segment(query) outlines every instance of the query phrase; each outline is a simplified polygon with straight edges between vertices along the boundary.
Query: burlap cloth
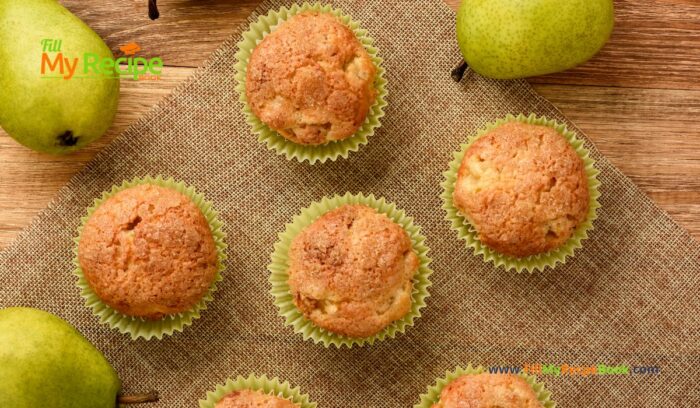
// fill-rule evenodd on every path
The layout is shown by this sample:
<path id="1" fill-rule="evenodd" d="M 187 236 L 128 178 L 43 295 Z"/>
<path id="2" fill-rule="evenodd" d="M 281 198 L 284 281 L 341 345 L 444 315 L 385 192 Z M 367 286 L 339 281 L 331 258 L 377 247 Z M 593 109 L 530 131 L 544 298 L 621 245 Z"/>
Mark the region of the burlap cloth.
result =
<path id="1" fill-rule="evenodd" d="M 107 355 L 119 372 L 127 392 L 158 388 L 163 400 L 154 407 L 194 407 L 198 399 L 227 377 L 252 372 L 278 376 L 301 386 L 322 407 L 409 407 L 446 370 L 470 362 L 487 365 L 539 363 L 659 365 L 663 373 L 655 376 L 542 377 L 562 407 L 695 407 L 700 405 L 700 300 L 700 246 L 587 142 L 602 172 L 602 206 L 591 237 L 569 263 L 553 272 L 528 275 L 496 270 L 472 254 L 450 229 L 439 199 L 442 174 L 460 143 L 480 126 L 508 113 L 535 112 L 571 124 L 550 103 L 535 94 L 525 81 L 495 82 L 470 74 L 458 85 L 448 75 L 459 55 L 454 35 L 454 13 L 440 0 L 346 0 L 332 2 L 361 21 L 374 37 L 385 61 L 391 96 L 382 127 L 366 146 L 346 160 L 314 166 L 287 161 L 259 144 L 244 121 L 233 81 L 234 52 L 243 27 L 239 27 L 197 74 L 107 147 L 60 192 L 52 204 L 0 256 L 0 306 L 27 305 L 51 311 L 70 321 Z M 284 325 L 272 303 L 266 269 L 277 235 L 299 210 L 320 197 L 348 191 L 374 193 L 396 202 L 421 224 L 431 250 L 434 286 L 423 316 L 406 335 L 365 348 L 329 349 L 305 341 Z M 220 210 L 229 238 L 230 262 L 214 301 L 192 327 L 162 341 L 135 341 L 99 323 L 83 303 L 71 272 L 72 239 L 85 208 L 104 190 L 130 177 L 161 173 L 197 186 Z M 265 1 L 257 12 L 265 12 L 286 2 Z"/>

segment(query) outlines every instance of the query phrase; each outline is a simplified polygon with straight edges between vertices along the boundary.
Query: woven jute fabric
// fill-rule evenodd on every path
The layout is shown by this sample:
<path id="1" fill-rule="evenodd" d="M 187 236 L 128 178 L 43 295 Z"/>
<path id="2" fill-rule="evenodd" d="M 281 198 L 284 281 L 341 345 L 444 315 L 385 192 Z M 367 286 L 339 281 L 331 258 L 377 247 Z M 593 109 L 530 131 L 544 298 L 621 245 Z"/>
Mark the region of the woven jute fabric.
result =
<path id="1" fill-rule="evenodd" d="M 442 174 L 461 142 L 483 125 L 509 113 L 534 113 L 563 121 L 585 139 L 585 135 L 523 81 L 498 82 L 469 73 L 461 83 L 454 83 L 448 74 L 460 58 L 454 34 L 454 13 L 440 0 L 345 0 L 333 2 L 368 28 L 385 60 L 390 96 L 383 125 L 366 146 L 345 160 L 311 166 L 280 157 L 259 144 L 243 117 L 233 81 L 234 53 L 243 27 L 236 28 L 231 37 L 192 78 L 110 144 L 60 192 L 51 205 L 0 256 L 0 306 L 23 305 L 49 310 L 68 320 L 107 355 L 120 374 L 126 391 L 159 390 L 162 398 L 154 407 L 192 407 L 226 377 L 254 373 L 278 376 L 302 387 L 321 407 L 342 408 L 368 407 L 391 408 L 412 406 L 435 379 L 458 364 L 509 365 L 540 363 L 587 365 L 599 363 L 662 367 L 659 375 L 570 377 L 541 376 L 561 407 L 700 407 L 700 297 L 700 245 L 653 203 L 586 140 L 601 172 L 602 207 L 590 238 L 567 264 L 553 271 L 528 275 L 496 269 L 471 253 L 449 227 L 440 199 Z M 299 210 L 322 196 L 348 192 L 372 193 L 398 203 L 421 227 L 431 251 L 434 284 L 422 317 L 405 335 L 364 348 L 327 349 L 305 340 L 283 324 L 273 304 L 266 268 L 278 234 Z M 228 266 L 213 302 L 191 328 L 161 341 L 134 341 L 100 323 L 83 304 L 72 273 L 72 247 L 80 217 L 101 192 L 134 176 L 168 175 L 197 187 L 221 212 L 230 245 Z M 250 19 L 286 3 L 265 1 Z"/>

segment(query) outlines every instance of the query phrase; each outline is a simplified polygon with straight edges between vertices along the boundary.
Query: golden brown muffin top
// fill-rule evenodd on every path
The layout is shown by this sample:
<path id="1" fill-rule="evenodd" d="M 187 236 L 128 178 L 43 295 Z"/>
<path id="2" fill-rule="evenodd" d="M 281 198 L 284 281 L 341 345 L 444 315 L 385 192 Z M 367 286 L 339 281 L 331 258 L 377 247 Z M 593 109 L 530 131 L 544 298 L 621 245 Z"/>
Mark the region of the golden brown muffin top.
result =
<path id="1" fill-rule="evenodd" d="M 299 144 L 316 145 L 344 139 L 353 135 L 363 123 L 375 99 L 374 83 L 376 74 L 376 68 L 367 52 L 352 31 L 335 17 L 327 13 L 307 12 L 290 18 L 262 40 L 253 51 L 247 68 L 246 93 L 248 103 L 254 114 L 263 122 L 286 138 Z"/>
<path id="2" fill-rule="evenodd" d="M 123 314 L 155 320 L 164 316 L 190 310 L 206 294 L 215 278 L 217 270 L 217 250 L 208 222 L 198 207 L 186 196 L 174 190 L 145 183 L 119 192 L 101 204 L 86 222 L 81 235 L 78 250 L 79 263 L 90 286 L 102 301 Z"/>
<path id="3" fill-rule="evenodd" d="M 542 404 L 538 401 L 537 396 L 531 386 L 522 377 L 513 375 L 483 373 L 475 375 L 464 375 L 447 384 L 443 389 L 440 395 L 439 402 L 433 404 L 432 408 L 542 408 Z"/>
<path id="4" fill-rule="evenodd" d="M 408 235 L 404 229 L 386 216 L 369 207 L 362 205 L 344 205 L 323 215 L 303 230 L 293 239 L 289 252 L 289 283 L 294 302 L 301 312 L 316 325 L 331 332 L 350 337 L 359 338 L 372 336 L 409 312 L 412 300 L 412 279 L 419 266 L 419 261 Z"/>
<path id="5" fill-rule="evenodd" d="M 467 149 L 459 169 L 453 197 L 455 205 L 475 228 L 482 243 L 502 254 L 518 257 L 524 257 L 549 251 L 563 245 L 586 218 L 589 206 L 588 184 L 583 162 L 565 138 L 552 128 L 515 122 L 509 122 L 482 136 Z"/>
<path id="6" fill-rule="evenodd" d="M 241 390 L 239 391 L 235 391 L 224 396 L 215 406 L 215 408 L 299 408 L 299 405 L 292 402 L 292 401 L 272 395 L 265 394 L 261 391 L 247 390 Z"/>

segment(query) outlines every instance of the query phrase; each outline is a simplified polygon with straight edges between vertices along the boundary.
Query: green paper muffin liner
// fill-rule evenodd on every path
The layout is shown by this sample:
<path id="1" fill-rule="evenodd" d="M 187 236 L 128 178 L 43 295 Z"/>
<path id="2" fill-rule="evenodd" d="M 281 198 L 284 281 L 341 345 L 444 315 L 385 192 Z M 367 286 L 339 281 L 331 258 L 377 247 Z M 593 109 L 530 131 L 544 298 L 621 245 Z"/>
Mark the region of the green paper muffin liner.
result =
<path id="1" fill-rule="evenodd" d="M 349 348 L 355 345 L 361 346 L 394 337 L 399 333 L 404 333 L 407 327 L 413 326 L 415 320 L 421 316 L 420 310 L 426 305 L 426 299 L 429 295 L 428 289 L 431 285 L 429 278 L 432 272 L 429 266 L 431 260 L 427 255 L 429 249 L 425 244 L 425 238 L 420 232 L 420 228 L 413 223 L 413 219 L 407 216 L 405 212 L 383 198 L 377 199 L 372 195 L 366 196 L 362 194 L 353 195 L 347 192 L 344 196 L 324 197 L 321 201 L 313 203 L 295 216 L 292 222 L 286 225 L 285 231 L 279 234 L 279 241 L 274 245 L 274 249 L 268 269 L 271 273 L 269 280 L 272 286 L 271 292 L 275 304 L 279 309 L 279 315 L 285 318 L 286 325 L 292 326 L 294 331 L 301 334 L 305 340 L 311 339 L 315 343 L 322 343 L 327 349 L 331 344 L 338 348 L 345 346 Z M 410 311 L 401 319 L 395 321 L 380 332 L 368 338 L 354 338 L 333 333 L 316 326 L 299 311 L 293 302 L 288 283 L 288 251 L 293 238 L 302 230 L 314 222 L 317 218 L 331 210 L 347 204 L 363 204 L 385 214 L 393 221 L 404 228 L 412 242 L 412 246 L 419 258 L 420 266 L 413 279 L 412 304 Z"/>
<path id="2" fill-rule="evenodd" d="M 384 108 L 387 104 L 386 99 L 388 92 L 386 87 L 387 81 L 384 76 L 385 71 L 382 65 L 382 59 L 378 55 L 378 49 L 373 45 L 374 41 L 369 35 L 367 30 L 361 28 L 359 23 L 338 9 L 319 3 L 305 3 L 301 5 L 295 4 L 288 8 L 284 7 L 277 11 L 271 11 L 250 25 L 250 29 L 242 35 L 243 39 L 238 43 L 235 68 L 236 90 L 243 105 L 243 112 L 254 133 L 258 134 L 258 140 L 267 145 L 268 149 L 286 156 L 287 160 L 295 159 L 301 162 L 307 161 L 312 165 L 319 161 L 323 163 L 327 160 L 335 161 L 338 157 L 347 158 L 350 152 L 358 151 L 361 146 L 368 143 L 368 139 L 380 125 L 380 120 L 384 115 Z M 375 84 L 377 94 L 375 102 L 369 110 L 366 120 L 354 135 L 344 140 L 331 142 L 317 146 L 308 146 L 295 143 L 285 138 L 262 122 L 252 111 L 248 105 L 245 91 L 247 66 L 253 50 L 264 37 L 275 29 L 281 23 L 293 16 L 306 11 L 315 11 L 333 14 L 352 30 L 365 48 L 377 69 Z"/>
<path id="3" fill-rule="evenodd" d="M 143 178 L 135 178 L 130 181 L 124 181 L 121 185 L 112 187 L 110 191 L 105 191 L 100 198 L 95 199 L 93 205 L 87 209 L 87 215 L 81 218 L 81 224 L 77 231 L 77 236 L 74 240 L 74 275 L 78 277 L 77 285 L 81 290 L 81 295 L 85 301 L 85 305 L 99 318 L 100 322 L 124 334 L 129 334 L 133 340 L 140 338 L 149 340 L 155 337 L 160 340 L 165 335 L 171 335 L 177 331 L 181 331 L 195 319 L 199 318 L 202 311 L 206 309 L 207 303 L 213 300 L 213 294 L 217 288 L 217 283 L 222 280 L 222 272 L 225 268 L 227 246 L 225 242 L 226 235 L 223 229 L 223 223 L 219 220 L 217 212 L 212 208 L 212 204 L 193 188 L 169 178 L 147 176 Z M 214 280 L 208 292 L 191 310 L 152 321 L 141 318 L 124 315 L 105 304 L 90 287 L 83 273 L 78 260 L 78 247 L 84 225 L 97 208 L 108 199 L 121 191 L 142 184 L 151 184 L 175 190 L 190 198 L 199 208 L 207 220 L 215 241 L 218 257 L 218 269 Z"/>
<path id="4" fill-rule="evenodd" d="M 446 372 L 445 377 L 436 380 L 436 383 L 428 388 L 427 393 L 421 395 L 419 404 L 414 405 L 414 408 L 431 408 L 433 404 L 439 402 L 440 394 L 445 386 L 456 379 L 464 375 L 473 375 L 485 373 L 487 371 L 481 366 L 473 367 L 470 363 L 466 368 L 458 367 L 453 371 Z M 540 383 L 534 375 L 529 376 L 523 373 L 518 374 L 525 379 L 535 392 L 539 401 L 544 408 L 556 408 L 556 403 L 551 400 L 551 393 L 545 389 L 544 383 Z"/>
<path id="5" fill-rule="evenodd" d="M 223 384 L 217 385 L 216 389 L 207 393 L 206 399 L 198 401 L 200 408 L 214 408 L 216 404 L 226 395 L 236 391 L 247 390 L 261 391 L 267 394 L 276 396 L 290 400 L 301 408 L 316 408 L 317 404 L 309 401 L 309 396 L 306 394 L 302 394 L 299 387 L 292 388 L 288 381 L 282 382 L 277 378 L 268 379 L 266 375 L 258 376 L 251 374 L 246 378 L 240 375 L 235 379 L 229 379 Z"/>
<path id="6" fill-rule="evenodd" d="M 531 273 L 535 271 L 544 271 L 546 267 L 555 268 L 559 263 L 564 264 L 567 258 L 574 255 L 575 250 L 582 247 L 582 241 L 588 238 L 588 231 L 593 229 L 593 222 L 597 217 L 597 209 L 601 206 L 598 200 L 600 196 L 600 183 L 597 178 L 599 171 L 594 167 L 595 163 L 588 151 L 584 146 L 584 142 L 576 137 L 574 132 L 567 129 L 564 125 L 533 114 L 527 117 L 521 114 L 517 116 L 509 115 L 504 118 L 490 124 L 468 139 L 467 143 L 461 145 L 460 150 L 454 154 L 454 158 L 444 175 L 442 199 L 444 208 L 447 213 L 446 219 L 451 222 L 452 228 L 457 231 L 459 238 L 464 239 L 467 246 L 474 250 L 475 255 L 481 255 L 485 262 L 491 262 L 497 267 L 503 266 L 507 270 L 515 269 L 519 273 L 524 270 Z M 515 121 L 551 127 L 564 136 L 579 156 L 583 160 L 588 181 L 589 195 L 589 209 L 586 218 L 578 227 L 570 239 L 560 247 L 545 253 L 519 258 L 501 254 L 481 243 L 476 230 L 458 210 L 453 202 L 453 194 L 459 168 L 466 151 L 476 140 L 492 130 L 506 123 Z"/>

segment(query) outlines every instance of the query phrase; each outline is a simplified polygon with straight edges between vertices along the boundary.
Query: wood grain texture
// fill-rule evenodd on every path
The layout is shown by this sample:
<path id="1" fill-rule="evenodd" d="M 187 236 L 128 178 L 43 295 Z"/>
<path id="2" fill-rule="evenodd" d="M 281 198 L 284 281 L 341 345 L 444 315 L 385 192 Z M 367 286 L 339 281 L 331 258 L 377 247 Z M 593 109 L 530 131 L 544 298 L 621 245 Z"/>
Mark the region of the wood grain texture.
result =
<path id="1" fill-rule="evenodd" d="M 700 0 L 648 0 L 644 2 L 617 1 L 617 26 L 611 41 L 601 54 L 585 65 L 565 73 L 530 79 L 537 90 L 557 106 L 592 138 L 605 155 L 696 237 L 700 239 Z M 192 73 L 206 58 L 258 4 L 258 0 L 159 0 L 161 18 L 154 23 L 147 18 L 146 0 L 109 0 L 98 2 L 62 0 L 68 8 L 82 18 L 103 37 L 117 55 L 119 46 L 131 41 L 139 42 L 144 56 L 162 56 L 167 66 L 161 80 L 152 82 L 122 81 L 122 95 L 115 125 L 99 142 L 76 154 L 59 157 L 38 154 L 20 146 L 0 130 L 0 248 L 6 246 L 50 200 L 58 189 L 107 143 Z M 460 0 L 445 0 L 455 8 Z"/>
<path id="2" fill-rule="evenodd" d="M 260 2 L 259 0 L 158 0 L 160 18 L 154 21 L 148 18 L 147 0 L 114 0 L 102 1 L 60 0 L 64 5 L 85 21 L 104 39 L 115 55 L 122 55 L 119 46 L 134 41 L 142 47 L 139 55 L 149 58 L 160 56 L 168 66 L 191 67 L 199 66 L 230 34 L 234 28 L 246 20 L 248 16 Z"/>

